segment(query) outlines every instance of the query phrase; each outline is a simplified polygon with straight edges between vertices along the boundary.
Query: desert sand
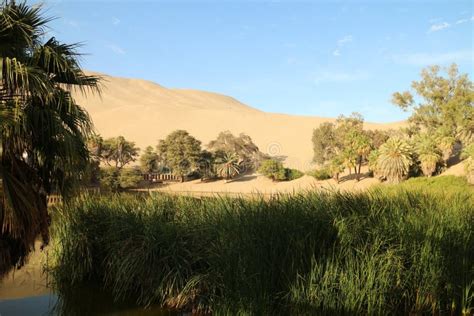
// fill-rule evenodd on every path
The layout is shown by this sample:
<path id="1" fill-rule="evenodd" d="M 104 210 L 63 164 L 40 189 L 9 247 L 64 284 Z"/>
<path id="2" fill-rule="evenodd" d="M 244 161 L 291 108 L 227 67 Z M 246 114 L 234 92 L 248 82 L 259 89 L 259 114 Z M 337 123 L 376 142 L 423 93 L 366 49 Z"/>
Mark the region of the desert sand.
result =
<path id="1" fill-rule="evenodd" d="M 305 171 L 312 168 L 312 157 L 313 153 L 311 139 L 313 129 L 323 122 L 332 121 L 336 119 L 311 116 L 301 116 L 263 112 L 242 103 L 231 97 L 209 92 L 184 89 L 169 89 L 149 81 L 114 77 L 98 74 L 104 78 L 101 96 L 95 95 L 84 96 L 80 93 L 75 93 L 76 101 L 90 113 L 97 131 L 104 137 L 113 137 L 121 135 L 134 142 L 142 149 L 149 145 L 154 146 L 169 133 L 177 129 L 184 129 L 202 142 L 204 147 L 222 131 L 228 130 L 235 134 L 247 133 L 259 147 L 262 152 L 275 156 L 286 156 L 285 165 Z M 403 125 L 403 121 L 387 124 L 366 123 L 366 129 L 396 129 Z"/>

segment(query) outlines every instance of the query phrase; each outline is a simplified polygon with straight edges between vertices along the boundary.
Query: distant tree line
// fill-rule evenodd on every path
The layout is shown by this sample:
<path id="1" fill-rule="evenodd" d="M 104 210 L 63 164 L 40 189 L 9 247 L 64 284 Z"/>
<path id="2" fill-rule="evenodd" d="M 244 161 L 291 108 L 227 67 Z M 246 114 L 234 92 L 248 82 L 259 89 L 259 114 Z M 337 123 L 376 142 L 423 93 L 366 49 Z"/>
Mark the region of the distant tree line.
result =
<path id="1" fill-rule="evenodd" d="M 229 131 L 222 132 L 205 147 L 208 149 L 202 149 L 201 142 L 184 130 L 176 130 L 163 139 L 159 141 L 156 147 L 148 146 L 139 158 L 139 165 L 129 166 L 138 159 L 139 151 L 134 142 L 129 141 L 121 136 L 114 138 L 104 139 L 98 135 L 91 137 L 89 141 L 90 161 L 84 182 L 90 185 L 101 185 L 113 191 L 118 191 L 137 186 L 143 178 L 142 174 L 163 173 L 172 173 L 183 181 L 187 178 L 200 178 L 204 181 L 222 178 L 227 180 L 231 180 L 240 174 L 255 170 L 259 167 L 262 161 L 268 158 L 259 149 L 248 135 L 242 133 L 236 137 Z"/>

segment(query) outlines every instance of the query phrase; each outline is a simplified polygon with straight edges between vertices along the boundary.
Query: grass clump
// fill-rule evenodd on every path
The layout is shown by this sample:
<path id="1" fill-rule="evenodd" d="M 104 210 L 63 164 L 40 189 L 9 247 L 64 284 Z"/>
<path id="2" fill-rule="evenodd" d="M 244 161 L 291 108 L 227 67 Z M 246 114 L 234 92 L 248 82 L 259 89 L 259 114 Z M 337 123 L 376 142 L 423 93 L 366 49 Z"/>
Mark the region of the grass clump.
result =
<path id="1" fill-rule="evenodd" d="M 112 292 L 116 298 L 135 298 L 139 304 L 148 305 L 154 303 L 182 310 L 197 310 L 219 314 L 243 314 L 256 315 L 295 314 L 302 315 L 343 313 L 361 314 L 462 312 L 471 308 L 474 273 L 474 200 L 472 194 L 461 189 L 448 195 L 429 189 L 412 189 L 387 187 L 359 194 L 310 192 L 296 195 L 281 195 L 270 199 L 194 198 L 159 194 L 150 196 L 120 195 L 101 197 L 83 197 L 54 213 L 54 248 L 50 269 L 56 286 L 59 290 L 93 282 Z"/>

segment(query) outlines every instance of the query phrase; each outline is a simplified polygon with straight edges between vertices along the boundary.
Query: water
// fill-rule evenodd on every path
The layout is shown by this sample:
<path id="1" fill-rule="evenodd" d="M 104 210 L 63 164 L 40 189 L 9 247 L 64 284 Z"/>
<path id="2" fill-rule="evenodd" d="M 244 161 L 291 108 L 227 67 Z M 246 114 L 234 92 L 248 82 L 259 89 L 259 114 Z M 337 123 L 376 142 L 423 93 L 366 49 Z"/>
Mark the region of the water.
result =
<path id="1" fill-rule="evenodd" d="M 75 290 L 74 294 L 70 294 L 66 296 L 60 296 L 53 294 L 15 299 L 0 300 L 0 316 L 31 316 L 64 315 L 70 316 L 81 315 L 99 315 L 122 316 L 149 316 L 153 315 L 162 316 L 177 316 L 181 314 L 168 311 L 156 306 L 152 306 L 148 308 L 140 307 L 130 301 L 115 302 L 110 294 L 94 288 L 87 288 L 79 290 Z"/>

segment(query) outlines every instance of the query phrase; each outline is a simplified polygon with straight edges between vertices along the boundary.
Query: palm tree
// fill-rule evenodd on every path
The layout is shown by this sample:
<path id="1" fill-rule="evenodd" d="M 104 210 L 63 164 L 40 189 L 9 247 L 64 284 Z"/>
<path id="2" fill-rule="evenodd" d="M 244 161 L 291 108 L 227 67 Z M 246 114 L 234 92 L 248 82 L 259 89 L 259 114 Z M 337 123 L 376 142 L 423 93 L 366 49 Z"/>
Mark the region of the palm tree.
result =
<path id="1" fill-rule="evenodd" d="M 0 196 L 0 224 L 2 228 L 0 235 L 0 277 L 14 266 L 22 266 L 36 239 L 40 234 L 44 244 L 48 243 L 49 237 L 48 228 L 50 220 L 47 209 L 47 196 L 55 191 L 65 197 L 71 192 L 73 182 L 81 176 L 89 156 L 86 141 L 92 127 L 88 114 L 75 102 L 71 95 L 72 88 L 76 87 L 78 92 L 98 91 L 98 77 L 85 75 L 80 68 L 78 61 L 77 45 L 68 45 L 58 42 L 54 37 L 42 44 L 41 40 L 45 35 L 44 30 L 50 19 L 42 17 L 41 8 L 37 6 L 31 7 L 24 3 L 18 5 L 13 1 L 5 1 L 0 6 Z"/>
<path id="2" fill-rule="evenodd" d="M 408 173 L 410 166 L 412 163 L 412 152 L 411 148 L 406 141 L 396 138 L 391 138 L 379 148 L 379 155 L 377 161 L 377 167 L 380 174 L 386 178 L 390 182 L 400 182 Z"/>
<path id="3" fill-rule="evenodd" d="M 424 175 L 429 177 L 435 172 L 437 164 L 441 161 L 441 156 L 439 148 L 440 142 L 437 142 L 434 137 L 428 134 L 420 134 L 416 139 L 416 153 L 421 166 L 422 171 Z M 445 143 L 448 143 L 447 139 Z"/>
<path id="4" fill-rule="evenodd" d="M 340 173 L 344 171 L 344 168 L 343 161 L 340 157 L 336 156 L 336 157 L 332 159 L 329 163 L 329 164 L 328 168 L 331 175 L 336 182 L 339 183 L 340 179 L 339 178 Z"/>
<path id="5" fill-rule="evenodd" d="M 419 159 L 421 166 L 422 171 L 425 176 L 430 177 L 436 170 L 437 163 L 440 161 L 440 155 L 435 152 L 430 152 L 432 153 L 423 153 L 419 155 Z"/>
<path id="6" fill-rule="evenodd" d="M 379 156 L 379 151 L 376 149 L 370 152 L 367 159 L 368 159 L 368 168 L 370 172 L 372 172 L 374 177 L 377 178 L 378 176 L 378 168 L 377 163 Z"/>
<path id="7" fill-rule="evenodd" d="M 221 155 L 216 159 L 217 167 L 217 174 L 227 180 L 228 180 L 236 176 L 240 173 L 240 164 L 238 155 L 234 153 L 230 153 L 226 152 Z"/>
<path id="8" fill-rule="evenodd" d="M 444 136 L 446 137 L 441 137 L 438 141 L 438 148 L 442 153 L 442 158 L 446 166 L 447 166 L 448 161 L 451 156 L 453 153 L 454 146 L 455 142 L 455 138 L 450 136 Z"/>

